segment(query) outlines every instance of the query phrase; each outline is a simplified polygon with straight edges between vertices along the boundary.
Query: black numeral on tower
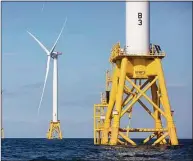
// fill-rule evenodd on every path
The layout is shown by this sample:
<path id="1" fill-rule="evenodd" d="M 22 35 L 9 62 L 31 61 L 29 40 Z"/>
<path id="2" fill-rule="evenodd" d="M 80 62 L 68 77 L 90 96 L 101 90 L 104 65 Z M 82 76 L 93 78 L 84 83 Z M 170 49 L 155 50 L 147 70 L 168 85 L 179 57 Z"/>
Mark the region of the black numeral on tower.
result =
<path id="1" fill-rule="evenodd" d="M 138 21 L 139 21 L 138 25 L 142 25 L 142 13 L 138 13 Z"/>

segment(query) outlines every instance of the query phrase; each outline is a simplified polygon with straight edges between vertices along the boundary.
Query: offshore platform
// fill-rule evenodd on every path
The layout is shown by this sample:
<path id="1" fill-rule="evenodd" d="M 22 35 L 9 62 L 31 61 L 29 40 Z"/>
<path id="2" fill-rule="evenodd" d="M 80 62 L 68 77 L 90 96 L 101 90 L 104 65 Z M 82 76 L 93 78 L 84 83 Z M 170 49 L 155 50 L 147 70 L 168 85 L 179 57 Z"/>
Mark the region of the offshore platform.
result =
<path id="1" fill-rule="evenodd" d="M 138 144 L 128 136 L 130 132 L 147 132 L 151 133 L 148 137 L 143 140 L 143 144 L 147 144 L 151 142 L 154 137 L 155 139 L 150 145 L 158 145 L 162 144 L 171 145 L 178 145 L 178 140 L 175 126 L 169 100 L 161 61 L 165 56 L 165 52 L 161 50 L 159 45 L 150 44 L 149 39 L 149 2 L 126 2 L 126 47 L 122 49 L 120 43 L 115 44 L 112 49 L 110 57 L 110 62 L 113 68 L 111 76 L 109 71 L 106 72 L 106 93 L 101 93 L 101 102 L 98 104 L 94 104 L 94 144 L 113 145 L 117 145 L 119 144 L 136 146 Z M 154 128 L 141 128 L 121 127 L 120 121 L 127 113 L 130 121 L 133 118 L 132 115 L 133 108 L 136 104 L 143 108 L 149 115 L 154 123 Z M 150 105 L 148 106 L 142 101 L 142 97 L 148 101 Z M 147 95 L 148 90 L 151 94 L 151 97 Z M 165 119 L 166 125 L 163 125 L 163 119 Z"/>

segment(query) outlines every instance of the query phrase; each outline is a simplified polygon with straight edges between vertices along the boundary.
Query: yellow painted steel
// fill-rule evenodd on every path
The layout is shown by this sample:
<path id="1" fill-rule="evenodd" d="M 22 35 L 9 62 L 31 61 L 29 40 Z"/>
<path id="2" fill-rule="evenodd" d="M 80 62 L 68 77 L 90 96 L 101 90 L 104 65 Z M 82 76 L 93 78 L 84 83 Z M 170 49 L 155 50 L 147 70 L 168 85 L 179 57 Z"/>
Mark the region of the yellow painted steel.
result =
<path id="1" fill-rule="evenodd" d="M 157 139 L 152 145 L 155 145 L 162 141 L 168 134 L 168 132 L 166 132 L 166 133 Z"/>
<path id="2" fill-rule="evenodd" d="M 1 106 L 1 138 L 3 139 L 5 137 L 4 134 L 4 129 L 2 125 L 3 120 L 2 117 L 3 119 L 2 115 L 3 111 Z M 3 89 L 2 91 L 1 89 L 1 99 L 2 97 Z"/>
<path id="3" fill-rule="evenodd" d="M 105 109 L 107 106 L 107 101 L 105 97 L 104 99 L 104 93 L 101 93 L 101 103 L 99 104 L 95 104 L 94 107 L 94 144 L 101 144 L 102 142 L 101 143 L 102 134 L 102 130 L 104 127 L 105 113 Z"/>
<path id="4" fill-rule="evenodd" d="M 160 98 L 159 90 L 156 84 L 157 83 L 154 83 L 151 88 L 152 98 L 153 102 L 157 105 L 160 106 L 160 105 L 159 96 Z M 162 128 L 161 117 L 161 116 L 158 110 L 153 106 L 155 119 L 154 118 L 155 122 L 155 127 L 158 128 Z M 157 139 L 163 135 L 163 134 L 162 132 L 158 132 L 157 135 Z M 165 144 L 167 143 L 165 139 L 164 139 L 159 143 L 161 144 Z"/>
<path id="5" fill-rule="evenodd" d="M 117 88 L 118 88 L 117 90 L 115 106 L 115 112 L 113 117 L 114 117 L 112 125 L 111 137 L 110 144 L 112 145 L 116 145 L 117 143 L 118 136 L 120 123 L 120 117 L 122 105 L 122 101 L 124 88 L 126 73 L 127 61 L 126 57 L 125 59 L 124 57 L 121 63 L 121 68 L 119 76 L 119 83 Z"/>
<path id="6" fill-rule="evenodd" d="M 147 96 L 143 94 L 151 87 L 151 85 L 157 80 L 157 76 L 142 92 L 136 85 L 132 84 L 133 85 L 140 91 L 140 94 L 136 97 L 134 98 L 132 102 L 127 108 L 122 111 L 121 116 L 123 116 L 126 112 L 131 110 L 132 107 L 138 100 L 142 95 Z M 160 110 L 160 113 L 161 111 L 164 116 L 164 113 Z M 131 82 L 133 82 L 129 80 L 131 79 L 127 79 Z"/>
<path id="7" fill-rule="evenodd" d="M 152 132 L 152 134 L 146 138 L 143 142 L 144 144 L 148 143 L 154 137 L 156 137 L 156 141 L 151 145 L 164 144 L 178 145 L 178 140 L 176 130 L 171 112 L 171 110 L 163 71 L 161 61 L 165 56 L 165 52 L 153 50 L 156 49 L 153 44 L 152 50 L 146 55 L 126 55 L 125 50 L 121 49 L 120 43 L 116 43 L 113 47 L 111 52 L 110 61 L 113 65 L 113 71 L 112 76 L 109 75 L 110 71 L 107 71 L 106 76 L 106 91 L 110 91 L 110 95 L 108 103 L 103 93 L 101 103 L 94 105 L 94 144 L 114 145 L 121 144 L 126 144 L 137 145 L 129 136 L 129 132 Z M 123 118 L 125 113 L 129 113 L 129 120 L 132 120 L 131 113 L 136 103 L 138 103 L 151 117 L 154 122 L 154 128 L 131 128 L 131 124 L 126 128 L 122 128 L 120 124 L 121 119 Z M 166 127 L 162 126 L 162 121 L 164 118 L 166 121 Z M 148 101 L 149 105 L 145 104 L 142 100 L 142 97 Z M 149 89 L 151 97 L 146 94 Z M 168 137 L 170 141 L 167 144 L 166 137 Z M 119 136 L 120 137 L 124 140 L 120 140 Z"/>
<path id="8" fill-rule="evenodd" d="M 161 129 L 155 128 L 152 129 L 148 128 L 128 128 L 130 129 L 121 128 L 124 130 L 128 130 L 130 132 L 160 132 L 167 131 L 167 129 L 159 128 Z"/>
<path id="9" fill-rule="evenodd" d="M 119 139 L 118 138 L 118 142 L 122 145 L 126 144 L 124 143 L 126 142 L 124 142 Z"/>
<path id="10" fill-rule="evenodd" d="M 112 81 L 112 79 L 111 79 L 109 70 L 107 70 L 106 73 L 106 91 L 109 91 L 109 86 Z"/>
<path id="11" fill-rule="evenodd" d="M 1 137 L 3 140 L 4 136 L 4 130 L 5 129 L 1 128 Z"/>
<path id="12" fill-rule="evenodd" d="M 62 139 L 62 134 L 60 126 L 60 121 L 56 122 L 51 121 L 50 124 L 49 131 L 48 129 L 47 135 L 47 139 L 54 139 L 55 138 Z"/>
<path id="13" fill-rule="evenodd" d="M 105 117 L 104 112 L 104 108 L 107 107 L 106 103 L 102 103 L 100 104 L 95 104 L 94 107 L 94 144 L 101 144 L 102 130 L 104 127 L 104 119 Z"/>
<path id="14" fill-rule="evenodd" d="M 107 113 L 106 111 L 106 116 L 104 124 L 103 136 L 102 139 L 102 144 L 106 144 L 108 143 L 109 133 L 110 123 L 111 125 L 112 109 L 113 109 L 116 97 L 117 88 L 117 84 L 118 72 L 119 72 L 117 67 L 115 67 L 113 75 L 113 79 L 114 81 L 112 83 L 112 87 L 110 95 L 110 99 L 108 104 Z"/>
<path id="15" fill-rule="evenodd" d="M 119 132 L 119 135 L 129 143 L 130 143 L 130 144 L 135 146 L 137 144 L 135 142 L 126 136 L 121 132 Z"/>
<path id="16" fill-rule="evenodd" d="M 151 140 L 152 138 L 156 136 L 155 132 L 153 133 L 144 140 L 143 143 L 144 144 Z"/>

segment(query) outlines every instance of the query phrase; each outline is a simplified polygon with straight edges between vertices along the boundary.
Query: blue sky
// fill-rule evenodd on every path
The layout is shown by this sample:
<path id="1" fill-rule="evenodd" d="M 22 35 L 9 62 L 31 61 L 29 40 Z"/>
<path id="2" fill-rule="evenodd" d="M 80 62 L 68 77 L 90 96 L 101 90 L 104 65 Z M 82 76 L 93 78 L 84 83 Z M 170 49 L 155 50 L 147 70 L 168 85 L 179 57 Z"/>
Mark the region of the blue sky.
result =
<path id="1" fill-rule="evenodd" d="M 43 2 L 2 2 L 2 84 L 4 92 L 3 95 L 3 125 L 6 137 L 45 137 L 49 122 L 52 118 L 52 68 L 51 68 L 39 117 L 37 117 L 37 110 L 42 90 L 45 72 L 46 62 L 46 56 L 43 51 L 33 39 L 27 34 L 26 30 L 28 30 L 38 37 L 49 50 L 51 48 L 59 32 L 67 15 L 68 18 L 67 24 L 55 50 L 65 53 L 59 59 L 59 117 L 61 124 L 64 137 L 93 137 L 93 104 L 100 102 L 100 92 L 105 89 L 105 72 L 110 66 L 108 61 L 112 45 L 120 41 L 123 47 L 125 44 L 125 3 L 121 2 L 46 2 L 42 13 Z M 159 44 L 166 53 L 166 57 L 163 61 L 163 65 L 171 104 L 172 108 L 175 109 L 175 121 L 179 138 L 192 138 L 192 47 L 192 7 L 191 2 L 151 2 L 151 14 L 150 35 L 152 43 Z M 148 118 L 144 111 L 136 111 L 138 116 L 144 120 L 135 119 L 131 122 L 133 127 L 138 127 L 149 126 L 153 123 Z M 138 138 L 138 135 L 131 135 Z"/>

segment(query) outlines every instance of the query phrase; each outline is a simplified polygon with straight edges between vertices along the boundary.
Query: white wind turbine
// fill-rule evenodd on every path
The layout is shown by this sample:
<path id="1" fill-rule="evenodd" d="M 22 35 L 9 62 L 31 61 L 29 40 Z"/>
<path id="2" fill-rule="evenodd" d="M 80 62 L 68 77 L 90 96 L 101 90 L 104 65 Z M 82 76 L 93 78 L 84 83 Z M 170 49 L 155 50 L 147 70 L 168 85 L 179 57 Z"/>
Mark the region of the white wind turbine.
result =
<path id="1" fill-rule="evenodd" d="M 45 6 L 46 0 L 44 3 L 43 1 L 43 5 L 41 11 L 42 13 L 43 11 Z"/>
<path id="2" fill-rule="evenodd" d="M 58 67 L 57 63 L 58 59 L 58 56 L 62 54 L 63 53 L 57 52 L 54 51 L 54 50 L 59 39 L 61 35 L 66 24 L 67 18 L 66 19 L 58 36 L 53 46 L 50 51 L 31 33 L 28 31 L 27 31 L 31 37 L 35 40 L 46 53 L 48 58 L 47 59 L 47 63 L 45 79 L 44 83 L 43 90 L 40 101 L 38 109 L 38 115 L 39 113 L 39 109 L 40 109 L 43 97 L 46 84 L 49 71 L 50 61 L 51 58 L 53 58 L 53 120 L 51 121 L 56 122 L 58 122 L 58 113 L 57 115 L 58 109 Z"/>

